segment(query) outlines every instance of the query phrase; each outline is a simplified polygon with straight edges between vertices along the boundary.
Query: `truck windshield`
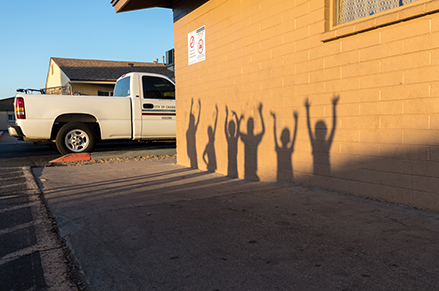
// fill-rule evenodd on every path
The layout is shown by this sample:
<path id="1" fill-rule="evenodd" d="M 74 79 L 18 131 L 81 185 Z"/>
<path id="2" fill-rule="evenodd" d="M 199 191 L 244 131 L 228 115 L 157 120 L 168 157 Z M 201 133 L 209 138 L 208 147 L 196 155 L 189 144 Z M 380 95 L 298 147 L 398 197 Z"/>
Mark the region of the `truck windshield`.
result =
<path id="1" fill-rule="evenodd" d="M 121 79 L 116 83 L 113 96 L 121 97 L 125 97 L 130 95 L 130 77 L 126 77 L 126 78 Z"/>

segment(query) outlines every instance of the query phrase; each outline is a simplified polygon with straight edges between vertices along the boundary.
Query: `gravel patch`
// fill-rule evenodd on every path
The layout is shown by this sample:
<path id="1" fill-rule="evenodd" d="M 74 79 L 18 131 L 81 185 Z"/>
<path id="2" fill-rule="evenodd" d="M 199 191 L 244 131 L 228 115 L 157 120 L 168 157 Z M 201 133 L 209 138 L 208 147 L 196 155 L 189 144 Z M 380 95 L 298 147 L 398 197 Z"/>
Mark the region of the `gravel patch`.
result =
<path id="1" fill-rule="evenodd" d="M 78 166 L 94 164 L 106 164 L 113 163 L 130 162 L 148 160 L 155 160 L 172 159 L 176 159 L 176 155 L 152 155 L 150 156 L 143 156 L 129 157 L 115 158 L 101 159 L 97 159 L 86 161 L 76 161 L 60 163 L 52 163 L 51 166 Z"/>

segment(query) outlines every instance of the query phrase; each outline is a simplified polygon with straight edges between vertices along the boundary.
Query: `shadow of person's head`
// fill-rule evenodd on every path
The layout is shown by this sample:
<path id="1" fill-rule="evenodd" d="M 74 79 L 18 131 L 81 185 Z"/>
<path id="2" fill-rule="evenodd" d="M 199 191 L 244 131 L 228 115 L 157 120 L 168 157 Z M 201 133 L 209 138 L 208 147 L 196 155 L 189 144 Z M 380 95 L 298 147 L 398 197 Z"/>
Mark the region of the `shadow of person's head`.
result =
<path id="1" fill-rule="evenodd" d="M 327 127 L 325 122 L 321 120 L 320 120 L 316 123 L 315 128 L 315 135 L 317 140 L 322 140 L 322 141 L 326 140 L 327 132 L 328 132 Z"/>
<path id="2" fill-rule="evenodd" d="M 234 136 L 236 132 L 236 125 L 234 121 L 233 120 L 229 122 L 228 127 L 229 134 L 232 136 Z"/>
<path id="3" fill-rule="evenodd" d="M 281 139 L 282 147 L 284 148 L 288 147 L 287 146 L 290 141 L 290 130 L 286 128 L 284 128 L 281 134 L 280 141 Z"/>

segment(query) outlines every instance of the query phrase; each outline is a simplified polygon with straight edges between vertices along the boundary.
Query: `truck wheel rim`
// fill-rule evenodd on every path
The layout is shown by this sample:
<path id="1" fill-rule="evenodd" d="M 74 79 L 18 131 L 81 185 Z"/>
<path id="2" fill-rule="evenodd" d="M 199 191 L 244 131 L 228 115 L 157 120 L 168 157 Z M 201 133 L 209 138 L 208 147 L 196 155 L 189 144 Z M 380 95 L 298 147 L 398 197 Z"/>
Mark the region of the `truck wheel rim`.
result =
<path id="1" fill-rule="evenodd" d="M 81 152 L 85 150 L 88 147 L 89 143 L 89 138 L 88 134 L 84 131 L 80 129 L 75 129 L 68 132 L 65 137 L 65 144 L 70 151 L 75 152 Z"/>

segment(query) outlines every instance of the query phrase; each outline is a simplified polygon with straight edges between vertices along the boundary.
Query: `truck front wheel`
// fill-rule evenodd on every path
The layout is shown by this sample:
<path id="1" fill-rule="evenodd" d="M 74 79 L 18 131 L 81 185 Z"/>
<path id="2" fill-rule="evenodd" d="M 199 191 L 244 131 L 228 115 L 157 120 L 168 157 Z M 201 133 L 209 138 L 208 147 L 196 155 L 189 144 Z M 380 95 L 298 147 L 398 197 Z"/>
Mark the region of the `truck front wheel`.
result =
<path id="1" fill-rule="evenodd" d="M 87 125 L 81 122 L 71 122 L 64 125 L 59 131 L 56 137 L 56 146 L 59 152 L 64 155 L 71 153 L 79 153 L 92 152 L 95 146 L 96 142 L 96 136 L 92 129 Z"/>

